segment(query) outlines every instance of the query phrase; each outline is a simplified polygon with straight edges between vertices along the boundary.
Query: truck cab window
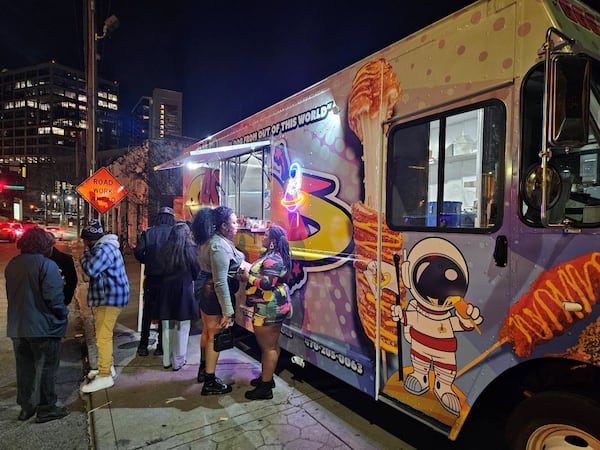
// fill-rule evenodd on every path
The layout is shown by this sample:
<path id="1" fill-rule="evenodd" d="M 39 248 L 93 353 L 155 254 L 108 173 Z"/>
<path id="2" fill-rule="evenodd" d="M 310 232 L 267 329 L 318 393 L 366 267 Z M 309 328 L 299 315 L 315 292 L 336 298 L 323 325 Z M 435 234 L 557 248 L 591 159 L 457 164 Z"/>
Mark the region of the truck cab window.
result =
<path id="1" fill-rule="evenodd" d="M 442 228 L 451 231 L 486 230 L 498 225 L 500 220 L 501 190 L 500 185 L 503 178 L 503 152 L 505 145 L 505 109 L 501 103 L 494 101 L 468 109 L 452 112 L 423 121 L 401 125 L 391 130 L 388 142 L 386 216 L 390 229 Z"/>
<path id="2" fill-rule="evenodd" d="M 594 62 L 592 69 L 590 104 L 590 122 L 588 142 L 581 147 L 565 148 L 552 148 L 552 155 L 549 162 L 549 177 L 547 213 L 550 224 L 567 223 L 582 227 L 597 226 L 600 222 L 600 166 L 598 162 L 600 151 L 600 104 L 599 100 L 600 74 L 600 65 Z M 520 170 L 520 212 L 522 220 L 530 226 L 541 227 L 540 208 L 541 198 L 541 174 L 536 184 L 531 182 L 532 174 L 540 164 L 539 154 L 542 148 L 543 105 L 544 81 L 543 66 L 540 65 L 530 72 L 524 84 L 523 93 L 522 148 Z"/>

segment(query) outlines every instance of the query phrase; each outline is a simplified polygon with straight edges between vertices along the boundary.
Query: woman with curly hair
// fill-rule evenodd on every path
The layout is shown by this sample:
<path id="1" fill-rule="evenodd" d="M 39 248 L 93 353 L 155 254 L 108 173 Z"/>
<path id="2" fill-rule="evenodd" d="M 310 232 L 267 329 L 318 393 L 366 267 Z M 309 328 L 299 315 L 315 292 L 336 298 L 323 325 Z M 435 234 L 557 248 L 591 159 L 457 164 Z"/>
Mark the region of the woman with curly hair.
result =
<path id="1" fill-rule="evenodd" d="M 251 400 L 269 399 L 273 398 L 272 389 L 274 385 L 273 377 L 280 353 L 279 338 L 283 321 L 288 317 L 291 311 L 291 306 L 289 292 L 286 282 L 287 275 L 291 268 L 291 254 L 286 232 L 283 228 L 277 225 L 272 225 L 264 234 L 262 244 L 266 250 L 258 260 L 252 264 L 249 270 L 240 272 L 240 279 L 247 282 L 247 305 L 254 306 L 254 315 L 253 322 L 254 332 L 262 354 L 261 360 L 262 366 L 262 375 L 250 382 L 255 388 L 245 393 L 245 397 Z"/>

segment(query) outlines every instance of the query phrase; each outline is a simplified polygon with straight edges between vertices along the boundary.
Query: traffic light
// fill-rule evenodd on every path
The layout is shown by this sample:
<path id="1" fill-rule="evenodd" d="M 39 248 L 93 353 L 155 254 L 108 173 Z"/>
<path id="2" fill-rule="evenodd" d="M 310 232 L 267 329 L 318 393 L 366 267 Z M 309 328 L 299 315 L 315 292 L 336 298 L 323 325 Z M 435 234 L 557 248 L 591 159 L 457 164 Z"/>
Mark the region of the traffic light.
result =
<path id="1" fill-rule="evenodd" d="M 61 193 L 61 182 L 59 181 L 55 181 L 55 194 L 57 194 L 57 195 Z"/>

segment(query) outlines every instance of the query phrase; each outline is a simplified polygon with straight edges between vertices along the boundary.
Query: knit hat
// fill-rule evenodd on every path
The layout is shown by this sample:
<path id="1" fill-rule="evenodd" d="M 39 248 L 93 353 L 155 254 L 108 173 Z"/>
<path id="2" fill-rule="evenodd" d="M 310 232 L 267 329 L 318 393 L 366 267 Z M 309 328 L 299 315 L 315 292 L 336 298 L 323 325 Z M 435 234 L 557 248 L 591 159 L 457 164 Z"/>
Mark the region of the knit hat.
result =
<path id="1" fill-rule="evenodd" d="M 89 223 L 81 232 L 81 238 L 85 240 L 91 241 L 95 241 L 100 239 L 104 235 L 104 231 L 101 224 L 99 220 L 93 218 Z"/>
<path id="2" fill-rule="evenodd" d="M 173 208 L 165 206 L 164 206 L 159 209 L 159 214 L 168 214 L 174 216 L 175 216 L 175 214 Z"/>

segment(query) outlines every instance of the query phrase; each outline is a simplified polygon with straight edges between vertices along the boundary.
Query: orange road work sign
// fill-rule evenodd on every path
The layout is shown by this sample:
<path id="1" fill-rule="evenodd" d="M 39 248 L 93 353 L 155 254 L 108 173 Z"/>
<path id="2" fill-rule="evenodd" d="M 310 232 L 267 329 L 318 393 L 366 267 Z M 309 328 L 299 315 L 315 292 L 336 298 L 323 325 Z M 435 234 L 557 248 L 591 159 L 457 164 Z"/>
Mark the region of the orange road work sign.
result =
<path id="1" fill-rule="evenodd" d="M 77 192 L 101 214 L 105 213 L 110 209 L 121 201 L 127 194 L 125 187 L 105 168 L 101 168 L 83 182 L 76 188 Z"/>

